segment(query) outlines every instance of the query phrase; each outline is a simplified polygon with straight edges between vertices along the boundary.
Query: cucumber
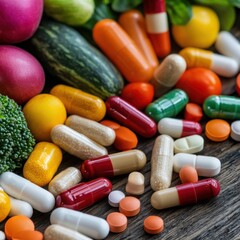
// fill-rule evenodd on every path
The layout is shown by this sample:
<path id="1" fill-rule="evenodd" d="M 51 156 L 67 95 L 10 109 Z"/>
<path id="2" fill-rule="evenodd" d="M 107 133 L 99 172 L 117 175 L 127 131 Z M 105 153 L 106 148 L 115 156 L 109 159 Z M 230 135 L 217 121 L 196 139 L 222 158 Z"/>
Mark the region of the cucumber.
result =
<path id="1" fill-rule="evenodd" d="M 99 97 L 105 100 L 108 96 L 118 95 L 123 87 L 124 81 L 121 75 L 109 60 L 98 50 L 89 44 L 81 35 L 81 34 L 74 29 L 61 23 L 50 20 L 43 20 L 40 25 L 37 31 L 32 38 L 31 41 L 36 57 L 42 62 L 47 71 L 58 79 L 69 85 Z"/>

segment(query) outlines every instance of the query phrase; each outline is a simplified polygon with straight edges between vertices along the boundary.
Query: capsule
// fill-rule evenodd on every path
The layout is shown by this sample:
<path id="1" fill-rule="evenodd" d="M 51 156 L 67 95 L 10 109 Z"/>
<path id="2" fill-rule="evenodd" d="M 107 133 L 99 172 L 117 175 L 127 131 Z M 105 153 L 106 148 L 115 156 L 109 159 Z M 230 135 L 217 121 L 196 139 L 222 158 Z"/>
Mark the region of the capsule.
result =
<path id="1" fill-rule="evenodd" d="M 153 73 L 153 69 L 151 65 L 147 61 L 145 57 L 135 44 L 134 42 L 117 22 L 111 19 L 104 19 L 99 21 L 95 25 L 93 29 L 93 38 L 96 43 L 106 55 L 116 66 L 126 79 L 127 81 L 132 82 L 148 82 L 152 77 Z"/>
<path id="2" fill-rule="evenodd" d="M 172 177 L 173 163 L 173 140 L 170 136 L 166 135 L 161 135 L 156 138 L 156 139 L 153 147 L 151 159 L 151 175 L 150 180 L 151 188 L 155 191 L 168 188 L 171 184 Z"/>
<path id="3" fill-rule="evenodd" d="M 51 212 L 50 220 L 51 224 L 58 224 L 62 226 L 66 227 L 70 229 L 75 230 L 85 235 L 94 239 L 103 239 L 107 237 L 109 233 L 109 226 L 106 220 L 96 216 L 94 216 L 81 212 L 65 208 L 58 208 Z"/>
<path id="4" fill-rule="evenodd" d="M 203 108 L 203 110 L 206 115 L 211 118 L 217 118 L 233 120 L 239 120 L 240 118 L 240 98 L 232 96 L 227 96 L 223 95 L 217 96 L 218 95 L 214 95 L 209 97 L 204 101 Z"/>
<path id="5" fill-rule="evenodd" d="M 107 149 L 104 147 L 98 144 L 84 135 L 74 130 L 67 126 L 60 124 L 52 128 L 51 133 L 51 138 L 53 142 L 67 152 L 83 160 L 91 158 L 96 157 L 102 156 L 107 154 Z"/>
<path id="6" fill-rule="evenodd" d="M 171 51 L 170 37 L 169 32 L 168 21 L 165 4 L 165 0 L 144 0 L 144 8 L 146 27 L 148 35 L 158 57 L 164 57 L 168 55 Z"/>
<path id="7" fill-rule="evenodd" d="M 94 203 L 99 201 L 105 197 L 110 193 L 112 189 L 112 185 L 110 181 L 108 179 L 104 178 L 98 178 L 88 182 L 80 183 L 65 191 L 59 194 L 56 198 L 56 206 L 59 207 L 63 207 L 72 209 L 77 210 L 81 210 L 94 204 Z"/>
<path id="8" fill-rule="evenodd" d="M 31 218 L 33 214 L 33 209 L 32 207 L 28 202 L 13 198 L 14 197 L 10 197 L 11 207 L 9 214 L 9 216 L 14 216 L 21 215 L 28 216 L 26 217 Z"/>
<path id="9" fill-rule="evenodd" d="M 166 117 L 167 118 L 162 118 L 158 123 L 158 130 L 160 134 L 165 134 L 170 136 L 174 138 L 180 138 L 196 134 L 200 134 L 202 133 L 202 129 L 201 125 L 197 122 L 185 120 L 178 119 L 174 118 L 170 118 Z"/>
<path id="10" fill-rule="evenodd" d="M 54 207 L 55 203 L 55 199 L 53 195 L 51 193 L 35 184 L 24 178 L 14 173 L 10 172 L 5 172 L 1 174 L 0 179 L 0 184 L 6 193 L 7 193 L 13 197 L 27 202 L 35 209 L 43 213 L 45 213 L 51 211 Z"/>
<path id="11" fill-rule="evenodd" d="M 231 131 L 230 135 L 233 140 L 240 142 L 240 120 L 235 120 L 237 121 L 233 121 L 231 124 Z"/>
<path id="12" fill-rule="evenodd" d="M 5 240 L 6 238 L 5 233 L 4 232 L 0 230 L 0 240 Z"/>
<path id="13" fill-rule="evenodd" d="M 145 185 L 144 186 L 145 179 L 144 175 L 142 173 L 138 172 L 134 171 L 136 172 L 131 172 L 128 177 L 128 181 L 126 185 L 125 190 L 128 194 L 133 195 L 142 195 L 144 193 Z"/>
<path id="14" fill-rule="evenodd" d="M 178 186 L 162 190 L 155 192 L 151 197 L 151 204 L 155 209 L 159 210 L 177 206 L 182 206 L 191 204 L 195 204 L 204 201 L 209 200 L 214 197 L 215 197 L 219 194 L 220 190 L 220 185 L 218 181 L 214 179 L 210 178 L 208 179 L 201 180 L 195 183 L 187 183 L 179 185 Z"/>
<path id="15" fill-rule="evenodd" d="M 223 56 L 219 54 L 213 53 L 212 51 L 201 49 L 188 47 L 181 50 L 179 54 L 185 59 L 188 68 L 197 67 L 202 67 L 207 68 L 211 70 L 217 74 L 224 77 L 232 77 L 236 75 L 238 73 L 239 69 L 239 65 L 237 61 L 229 57 Z"/>
<path id="16" fill-rule="evenodd" d="M 211 177 L 215 176 L 220 173 L 221 167 L 221 163 L 219 159 L 215 157 L 209 156 L 198 155 L 185 153 L 178 153 L 174 155 L 173 160 L 173 169 L 175 172 L 179 172 L 182 167 L 188 165 L 193 167 L 197 170 L 198 176 L 207 177 Z"/>
<path id="17" fill-rule="evenodd" d="M 186 63 L 184 59 L 184 58 L 177 54 L 171 54 L 164 58 L 164 59 L 154 72 L 153 78 L 150 82 L 154 87 L 154 93 L 155 97 L 159 97 L 161 96 L 172 88 L 177 82 L 183 73 L 186 69 Z"/>
<path id="18" fill-rule="evenodd" d="M 127 150 L 129 151 L 125 151 L 111 154 L 100 157 L 87 160 L 85 160 L 81 166 L 81 172 L 84 178 L 89 179 L 89 178 L 104 177 L 111 177 L 119 175 L 125 174 L 142 169 L 146 164 L 146 157 L 145 153 L 139 150 Z"/>
<path id="19" fill-rule="evenodd" d="M 0 188 L 0 222 L 2 222 L 8 215 L 10 211 L 11 207 L 11 201 L 9 196 L 4 192 L 2 188 Z"/>
<path id="20" fill-rule="evenodd" d="M 109 97 L 106 102 L 107 112 L 107 114 L 111 117 L 115 119 L 119 122 L 132 130 L 136 133 L 144 137 L 150 138 L 151 137 L 155 135 L 157 131 L 157 127 L 155 122 L 143 113 L 128 103 L 124 100 L 117 96 L 112 96 L 114 97 Z"/>
<path id="21" fill-rule="evenodd" d="M 183 110 L 185 106 L 188 102 L 188 97 L 186 93 L 183 90 L 179 89 L 173 89 L 147 106 L 148 107 L 144 110 L 146 114 L 157 122 L 163 118 L 168 117 L 174 117 Z"/>

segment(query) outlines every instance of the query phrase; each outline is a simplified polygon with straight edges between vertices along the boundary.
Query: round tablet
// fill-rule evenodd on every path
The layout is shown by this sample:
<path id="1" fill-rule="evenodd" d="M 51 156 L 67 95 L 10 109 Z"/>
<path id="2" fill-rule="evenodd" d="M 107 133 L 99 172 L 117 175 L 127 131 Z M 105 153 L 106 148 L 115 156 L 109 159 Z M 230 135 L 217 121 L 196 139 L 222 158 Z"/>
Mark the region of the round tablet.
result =
<path id="1" fill-rule="evenodd" d="M 43 235 L 42 233 L 38 231 L 25 230 L 23 231 L 18 232 L 12 236 L 12 240 L 34 240 L 32 239 L 37 240 L 41 240 L 43 239 Z"/>
<path id="2" fill-rule="evenodd" d="M 0 231 L 0 240 L 5 240 L 5 235 L 3 231 Z"/>
<path id="3" fill-rule="evenodd" d="M 187 166 L 182 167 L 179 172 L 179 176 L 180 178 L 182 183 L 193 183 L 198 181 L 198 176 L 197 171 L 194 167 L 186 165 Z"/>
<path id="4" fill-rule="evenodd" d="M 127 218 L 124 214 L 117 212 L 111 212 L 107 217 L 107 219 L 106 219 L 109 225 L 110 229 L 111 232 L 118 233 L 123 232 L 127 227 Z"/>
<path id="5" fill-rule="evenodd" d="M 227 121 L 220 119 L 214 119 L 209 121 L 208 121 L 206 125 L 205 131 L 206 137 L 213 141 L 220 142 L 226 140 L 229 136 L 231 130 L 230 125 Z"/>
<path id="6" fill-rule="evenodd" d="M 111 205 L 113 207 L 117 207 L 119 206 L 119 202 L 125 197 L 125 195 L 122 191 L 116 190 L 113 191 L 109 193 L 111 194 L 108 195 L 108 199 L 109 205 Z"/>
<path id="7" fill-rule="evenodd" d="M 231 133 L 230 135 L 232 139 L 236 141 L 240 141 L 240 120 L 238 120 L 233 122 L 232 121 L 231 128 Z"/>
<path id="8" fill-rule="evenodd" d="M 137 215 L 140 211 L 140 205 L 141 207 L 140 200 L 138 198 L 130 196 L 128 196 L 124 198 L 119 202 L 119 211 L 125 215 L 125 216 L 130 217 Z"/>
<path id="9" fill-rule="evenodd" d="M 152 234 L 157 234 L 163 231 L 164 229 L 164 222 L 162 218 L 158 216 L 148 216 L 144 221 L 144 229 L 147 233 Z"/>

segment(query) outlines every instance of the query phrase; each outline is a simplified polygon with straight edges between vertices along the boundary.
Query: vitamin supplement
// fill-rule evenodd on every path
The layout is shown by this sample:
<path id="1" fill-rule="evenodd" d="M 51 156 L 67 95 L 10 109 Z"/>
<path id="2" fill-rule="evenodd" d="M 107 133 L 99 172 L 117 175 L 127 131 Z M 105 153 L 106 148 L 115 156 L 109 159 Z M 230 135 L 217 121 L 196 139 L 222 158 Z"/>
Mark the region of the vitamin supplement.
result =
<path id="1" fill-rule="evenodd" d="M 24 178 L 14 173 L 10 172 L 4 172 L 0 177 L 0 184 L 6 193 L 7 193 L 13 197 L 27 202 L 35 209 L 43 213 L 49 212 L 50 211 L 54 208 L 55 204 L 55 199 L 53 195 L 51 193 L 35 184 Z"/>
<path id="2" fill-rule="evenodd" d="M 141 204 L 139 199 L 131 196 L 128 196 L 124 198 L 119 202 L 119 211 L 127 217 L 132 217 L 137 215 L 140 211 Z"/>
<path id="3" fill-rule="evenodd" d="M 34 240 L 32 239 L 37 240 L 43 240 L 43 235 L 42 233 L 38 231 L 28 230 L 25 230 L 17 232 L 12 236 L 12 240 Z"/>
<path id="4" fill-rule="evenodd" d="M 94 25 L 93 32 L 93 38 L 96 43 L 109 59 L 111 60 L 126 79 L 127 81 L 132 82 L 148 82 L 152 77 L 153 73 L 153 69 L 151 65 L 147 61 L 145 57 L 140 50 L 129 36 L 117 22 L 111 19 L 104 19 L 99 21 Z"/>
<path id="5" fill-rule="evenodd" d="M 162 118 L 158 123 L 158 130 L 160 134 L 165 134 L 170 136 L 174 138 L 180 138 L 196 134 L 200 134 L 202 133 L 202 129 L 201 125 L 197 122 L 185 120 L 178 119 L 174 118 L 170 118 L 166 117 L 167 118 Z"/>
<path id="6" fill-rule="evenodd" d="M 52 224 L 45 229 L 44 234 L 44 240 L 90 240 L 93 238 L 90 238 L 76 231 L 62 226 L 57 224 Z"/>
<path id="7" fill-rule="evenodd" d="M 195 153 L 199 152 L 203 149 L 204 145 L 204 140 L 202 136 L 198 135 L 192 135 L 186 137 L 180 138 L 174 141 L 174 153 Z"/>
<path id="8" fill-rule="evenodd" d="M 240 96 L 240 74 L 238 74 L 236 80 L 236 91 L 239 96 Z"/>
<path id="9" fill-rule="evenodd" d="M 209 156 L 197 155 L 185 153 L 179 153 L 174 155 L 173 160 L 173 169 L 175 172 L 179 172 L 181 168 L 185 166 L 186 165 L 194 167 L 197 171 L 198 176 L 208 177 L 212 177 L 215 176 L 220 173 L 221 167 L 221 163 L 219 159 L 215 157 Z"/>
<path id="10" fill-rule="evenodd" d="M 155 101 L 148 105 L 145 111 L 146 114 L 157 122 L 163 118 L 166 117 L 173 117 L 177 116 L 178 113 L 180 113 L 188 102 L 188 97 L 186 93 L 183 90 L 179 89 L 173 89 L 159 98 L 155 100 Z"/>
<path id="11" fill-rule="evenodd" d="M 0 240 L 5 240 L 5 236 L 4 232 L 0 230 Z"/>
<path id="12" fill-rule="evenodd" d="M 35 145 L 35 146 L 33 150 L 24 165 L 23 170 L 23 176 L 30 181 L 38 185 L 39 186 L 44 186 L 48 184 L 51 180 L 56 172 L 57 172 L 59 166 L 60 166 L 62 159 L 62 152 L 60 148 L 56 145 L 52 143 L 48 142 L 40 142 Z"/>
<path id="13" fill-rule="evenodd" d="M 209 200 L 214 197 L 215 197 L 219 194 L 220 190 L 220 185 L 218 181 L 214 179 L 211 178 L 207 179 L 201 180 L 195 183 L 189 183 L 178 185 L 178 186 L 162 190 L 156 192 L 155 191 L 151 197 L 151 204 L 155 209 L 159 210 L 177 206 L 182 206 L 191 204 L 195 204 L 199 202 Z"/>
<path id="14" fill-rule="evenodd" d="M 240 141 L 240 120 L 235 120 L 237 121 L 233 121 L 231 124 L 231 131 L 230 135 L 232 139 L 236 141 Z"/>
<path id="15" fill-rule="evenodd" d="M 96 121 L 100 121 L 104 117 L 106 113 L 106 109 L 104 101 L 100 98 L 76 88 L 65 85 L 60 84 L 53 87 L 50 92 L 53 95 L 59 98 L 63 103 L 65 107 L 68 114 L 71 115 L 77 115 Z"/>
<path id="16" fill-rule="evenodd" d="M 161 233 L 164 229 L 164 222 L 162 218 L 158 216 L 148 216 L 148 217 L 144 219 L 144 229 L 147 233 L 152 234 L 156 234 Z"/>
<path id="17" fill-rule="evenodd" d="M 155 69 L 159 63 L 151 42 L 147 35 L 146 30 L 144 17 L 140 11 L 133 9 L 128 11 L 121 14 L 118 20 L 118 21 L 121 26 L 127 33 L 131 38 L 142 53 L 145 57 L 148 63 Z"/>
<path id="18" fill-rule="evenodd" d="M 200 122 L 203 116 L 203 112 L 201 107 L 198 104 L 194 103 L 187 103 L 185 107 L 184 118 L 186 120 L 191 121 Z"/>
<path id="19" fill-rule="evenodd" d="M 68 167 L 68 168 L 62 171 L 54 177 L 51 181 L 48 186 L 48 190 L 55 196 L 56 196 L 60 193 L 65 191 L 65 190 L 69 189 L 77 184 L 82 180 L 82 176 L 81 171 L 74 167 Z"/>
<path id="20" fill-rule="evenodd" d="M 179 172 L 179 176 L 182 183 L 194 183 L 198 181 L 198 175 L 196 169 L 194 167 L 187 165 L 186 165 L 182 167 Z"/>
<path id="21" fill-rule="evenodd" d="M 110 227 L 110 231 L 114 233 L 119 233 L 125 231 L 127 227 L 127 217 L 123 214 L 119 212 L 110 212 L 112 213 L 108 214 L 107 219 L 106 219 Z"/>
<path id="22" fill-rule="evenodd" d="M 50 216 L 50 220 L 51 224 L 58 224 L 62 226 L 79 232 L 91 238 L 96 239 L 103 239 L 107 237 L 109 233 L 109 226 L 106 220 L 99 217 L 98 217 L 81 212 L 65 208 L 56 208 L 58 209 L 53 210 Z"/>
<path id="23" fill-rule="evenodd" d="M 105 197 L 110 193 L 112 189 L 112 185 L 111 183 L 108 179 L 104 178 L 98 178 L 91 181 L 87 182 L 80 183 L 61 193 L 56 197 L 56 206 L 59 207 L 63 207 L 72 209 L 77 210 L 81 210 L 94 204 L 94 203 L 99 201 Z"/>
<path id="24" fill-rule="evenodd" d="M 10 197 L 4 192 L 2 188 L 0 188 L 0 222 L 1 222 L 7 217 L 9 213 L 11 208 L 11 204 Z"/>
<path id="25" fill-rule="evenodd" d="M 149 38 L 158 57 L 164 57 L 170 53 L 171 49 L 170 39 L 168 26 L 168 22 L 165 4 L 165 0 L 145 0 L 143 1 L 144 5 L 144 10 L 145 16 L 146 28 L 148 35 Z"/>
<path id="26" fill-rule="evenodd" d="M 110 193 L 108 196 L 108 202 L 110 206 L 115 207 L 119 207 L 119 203 L 124 197 L 125 199 L 125 195 L 122 191 L 116 190 L 115 190 L 111 192 Z"/>
<path id="27" fill-rule="evenodd" d="M 211 118 L 219 118 L 223 119 L 236 120 L 240 119 L 240 98 L 232 96 L 229 96 L 221 95 L 219 96 L 211 96 L 207 98 L 204 102 L 203 106 L 203 110 L 206 115 Z"/>
<path id="28" fill-rule="evenodd" d="M 108 146 L 112 145 L 114 141 L 116 136 L 114 130 L 99 123 L 95 121 L 85 118 L 76 115 L 72 115 L 67 118 L 65 125 L 69 127 L 82 134 L 83 134 L 97 143 L 103 146 Z"/>
<path id="29" fill-rule="evenodd" d="M 198 48 L 193 48 L 189 47 L 184 49 L 179 52 L 179 54 L 185 59 L 188 68 L 199 67 L 201 67 L 206 68 L 211 70 L 217 74 L 224 77 L 232 77 L 236 75 L 239 69 L 239 65 L 237 61 L 231 58 L 214 53 L 211 51 Z"/>
<path id="30" fill-rule="evenodd" d="M 164 58 L 164 59 L 154 72 L 153 78 L 150 82 L 154 87 L 154 93 L 155 97 L 159 97 L 161 96 L 175 86 L 177 82 L 180 78 L 183 73 L 186 69 L 186 63 L 184 59 L 184 58 L 177 54 L 171 54 Z"/>
<path id="31" fill-rule="evenodd" d="M 151 188 L 155 191 L 156 191 L 167 188 L 171 185 L 172 176 L 173 164 L 173 140 L 170 136 L 166 135 L 160 135 L 155 140 L 152 152 L 151 161 L 151 175 L 150 180 Z"/>
<path id="32" fill-rule="evenodd" d="M 221 119 L 214 119 L 209 121 L 208 121 L 205 127 L 205 133 L 206 137 L 213 141 L 218 142 L 225 141 L 229 137 L 231 130 L 230 124 L 226 121 Z"/>
<path id="33" fill-rule="evenodd" d="M 144 193 L 144 187 L 145 189 L 144 183 L 145 179 L 143 174 L 139 172 L 131 172 L 128 177 L 128 181 L 126 185 L 126 192 L 129 194 L 136 195 L 140 195 Z"/>
<path id="34" fill-rule="evenodd" d="M 12 216 L 23 215 L 29 218 L 31 218 L 33 214 L 33 209 L 31 205 L 28 202 L 17 199 L 10 197 L 11 207 L 11 209 L 9 213 L 9 216 Z"/>
<path id="35" fill-rule="evenodd" d="M 106 104 L 107 110 L 107 114 L 111 117 L 115 119 L 122 124 L 127 127 L 134 131 L 136 133 L 144 137 L 148 138 L 153 137 L 156 133 L 157 129 L 156 124 L 153 120 L 148 117 L 143 113 L 119 97 L 117 96 L 112 96 L 107 99 Z"/>
<path id="36" fill-rule="evenodd" d="M 116 122 L 109 120 L 104 120 L 100 122 L 102 125 L 112 128 L 114 130 L 118 129 L 121 125 Z"/>
<path id="37" fill-rule="evenodd" d="M 104 147 L 98 144 L 84 135 L 74 130 L 67 126 L 61 124 L 52 128 L 51 133 L 51 138 L 53 142 L 67 152 L 83 160 L 95 157 L 97 157 L 108 154 L 107 153 L 107 149 Z"/>

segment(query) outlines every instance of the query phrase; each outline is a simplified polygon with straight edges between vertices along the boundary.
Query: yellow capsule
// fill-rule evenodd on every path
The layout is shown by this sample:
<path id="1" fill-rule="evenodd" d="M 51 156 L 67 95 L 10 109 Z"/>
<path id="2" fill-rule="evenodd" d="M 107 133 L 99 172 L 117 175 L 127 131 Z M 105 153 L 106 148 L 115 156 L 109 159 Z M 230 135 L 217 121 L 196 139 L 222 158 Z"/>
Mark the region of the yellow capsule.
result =
<path id="1" fill-rule="evenodd" d="M 11 207 L 10 199 L 9 197 L 4 191 L 0 189 L 0 222 L 2 222 L 8 215 L 10 211 Z"/>
<path id="2" fill-rule="evenodd" d="M 62 160 L 62 152 L 60 148 L 56 145 L 52 143 L 48 142 L 41 142 L 37 143 L 25 164 L 24 165 L 23 171 L 23 175 L 25 178 L 39 186 L 44 186 L 48 184 L 51 180 L 56 172 Z"/>

